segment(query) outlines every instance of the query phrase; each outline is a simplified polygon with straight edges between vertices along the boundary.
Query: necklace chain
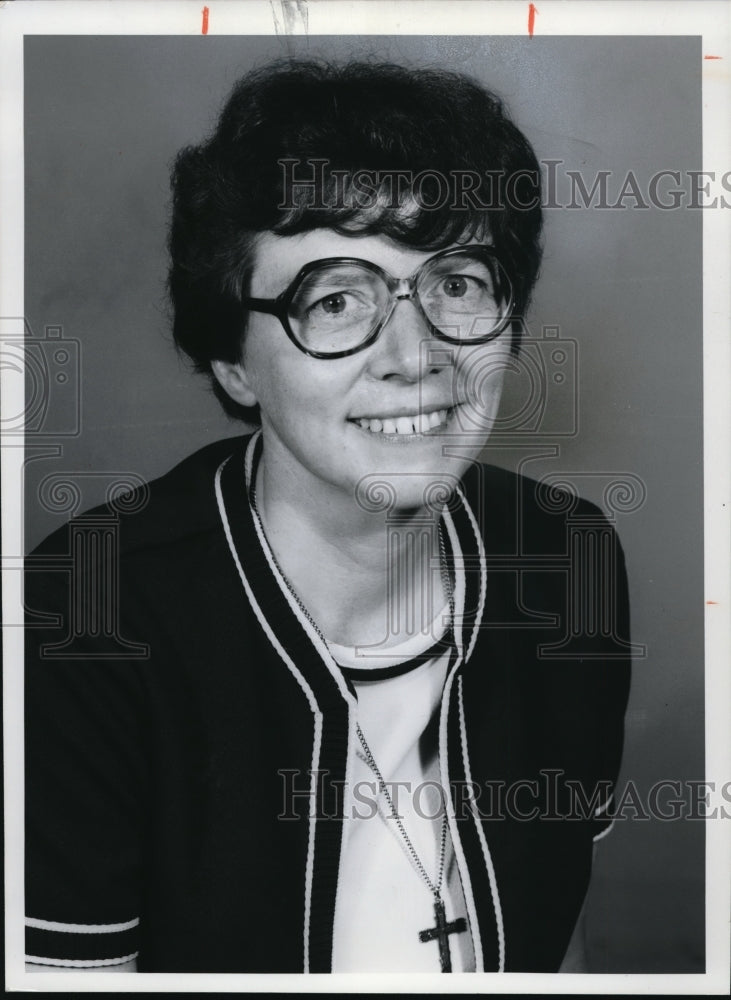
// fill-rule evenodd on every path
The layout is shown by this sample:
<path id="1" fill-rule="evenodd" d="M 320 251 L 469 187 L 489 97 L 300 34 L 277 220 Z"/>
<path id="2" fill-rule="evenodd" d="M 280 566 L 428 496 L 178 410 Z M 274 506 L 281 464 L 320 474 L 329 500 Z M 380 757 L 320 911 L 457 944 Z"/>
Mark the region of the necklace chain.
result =
<path id="1" fill-rule="evenodd" d="M 366 762 L 377 778 L 380 790 L 386 799 L 390 812 L 405 843 L 412 861 L 419 875 L 429 890 L 437 899 L 441 899 L 441 890 L 444 872 L 446 853 L 447 829 L 446 810 L 442 820 L 440 842 L 438 868 L 435 883 L 431 880 L 408 835 L 401 818 L 396 810 L 386 783 L 372 753 L 359 724 L 356 724 L 356 731 L 364 752 Z"/>
<path id="2" fill-rule="evenodd" d="M 378 780 L 379 788 L 387 801 L 391 814 L 403 839 L 415 868 L 421 879 L 437 901 L 441 899 L 441 892 L 446 858 L 447 826 L 446 806 L 442 798 L 442 804 L 445 809 L 441 829 L 438 866 L 436 882 L 430 878 L 395 808 L 390 792 L 368 744 L 359 723 L 356 723 L 356 731 L 365 755 L 365 761 Z M 327 642 L 317 624 L 284 573 L 270 545 L 269 547 L 273 561 L 286 586 L 301 611 L 326 647 Z M 440 567 L 443 587 L 449 601 L 452 620 L 454 619 L 453 592 L 452 581 L 446 563 L 446 553 L 441 522 L 438 527 L 440 554 Z M 265 537 L 263 525 L 256 501 L 255 476 L 255 469 L 252 469 L 252 477 L 249 492 L 249 502 L 262 533 Z"/>

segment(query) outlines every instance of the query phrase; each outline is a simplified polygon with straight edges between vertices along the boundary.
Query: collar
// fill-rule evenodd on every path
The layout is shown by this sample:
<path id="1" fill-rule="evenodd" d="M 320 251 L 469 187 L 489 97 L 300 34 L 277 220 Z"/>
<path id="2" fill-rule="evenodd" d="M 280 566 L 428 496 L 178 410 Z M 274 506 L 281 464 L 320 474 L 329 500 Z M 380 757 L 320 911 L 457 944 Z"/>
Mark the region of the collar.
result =
<path id="1" fill-rule="evenodd" d="M 322 636 L 290 589 L 277 564 L 256 512 L 252 508 L 250 496 L 263 450 L 263 438 L 260 429 L 248 440 L 243 458 L 238 451 L 222 463 L 216 474 L 216 490 L 219 512 L 228 543 L 248 599 L 261 625 L 278 654 L 290 668 L 295 667 L 304 675 L 313 678 L 318 687 L 326 687 L 349 703 L 355 698 L 354 690 L 344 677 Z M 486 588 L 486 560 L 484 546 L 476 517 L 467 500 L 462 484 L 457 482 L 442 511 L 446 557 L 454 582 L 454 634 L 459 664 L 468 662 L 474 649 L 484 612 Z"/>

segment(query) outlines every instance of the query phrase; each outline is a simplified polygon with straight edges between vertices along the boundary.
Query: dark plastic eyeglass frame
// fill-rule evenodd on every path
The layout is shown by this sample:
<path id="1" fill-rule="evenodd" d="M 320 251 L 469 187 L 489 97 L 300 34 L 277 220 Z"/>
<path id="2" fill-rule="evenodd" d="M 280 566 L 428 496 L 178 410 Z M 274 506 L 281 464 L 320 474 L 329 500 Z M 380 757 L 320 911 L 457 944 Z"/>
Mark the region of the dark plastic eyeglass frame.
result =
<path id="1" fill-rule="evenodd" d="M 353 257 L 332 257 L 315 260 L 304 265 L 283 292 L 273 300 L 246 296 L 242 298 L 243 305 L 249 310 L 273 315 L 278 318 L 287 335 L 297 348 L 310 357 L 324 360 L 341 358 L 360 352 L 373 344 L 391 317 L 398 301 L 409 299 L 413 301 L 429 327 L 433 337 L 458 345 L 477 345 L 489 342 L 499 336 L 511 322 L 514 297 L 512 283 L 506 269 L 492 246 L 477 244 L 446 249 L 430 257 L 408 278 L 396 278 L 373 262 Z M 289 309 L 300 285 L 307 275 L 325 264 L 357 264 L 381 277 L 389 290 L 391 299 L 387 312 L 365 339 L 357 346 L 337 352 L 327 353 L 312 350 L 299 341 L 290 324 Z M 496 262 L 502 269 L 507 279 L 509 295 L 506 304 L 506 315 L 497 328 L 484 336 L 466 340 L 452 337 L 436 328 L 426 314 L 419 298 L 416 286 L 424 270 L 435 261 L 467 252 L 472 252 Z M 397 293 L 398 288 L 405 284 L 409 290 L 405 293 Z"/>

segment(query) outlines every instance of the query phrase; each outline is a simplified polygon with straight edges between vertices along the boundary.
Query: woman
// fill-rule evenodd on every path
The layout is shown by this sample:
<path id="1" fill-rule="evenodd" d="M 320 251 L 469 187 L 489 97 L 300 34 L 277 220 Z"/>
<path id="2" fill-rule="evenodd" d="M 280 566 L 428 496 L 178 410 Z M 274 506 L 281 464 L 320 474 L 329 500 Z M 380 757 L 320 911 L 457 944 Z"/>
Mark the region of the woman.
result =
<path id="1" fill-rule="evenodd" d="M 45 542 L 38 556 L 64 555 L 106 518 L 112 540 L 73 574 L 29 573 L 28 604 L 67 627 L 29 629 L 27 947 L 32 966 L 207 972 L 440 971 L 552 971 L 582 968 L 580 915 L 591 871 L 593 841 L 608 830 L 608 805 L 619 764 L 628 684 L 626 587 L 620 549 L 598 511 L 574 498 L 542 494 L 533 483 L 477 462 L 495 421 L 506 363 L 520 347 L 521 320 L 539 267 L 541 221 L 537 161 L 497 99 L 463 76 L 382 65 L 332 66 L 291 62 L 250 74 L 237 84 L 209 141 L 181 152 L 175 167 L 170 281 L 176 342 L 208 376 L 228 413 L 262 425 L 254 435 L 215 443 L 190 458 L 118 509 L 94 510 Z M 611 545 L 611 559 L 573 565 L 566 532 L 586 524 Z M 612 616 L 579 629 L 569 595 L 578 589 Z M 114 604 L 115 628 L 93 627 L 95 601 Z"/>

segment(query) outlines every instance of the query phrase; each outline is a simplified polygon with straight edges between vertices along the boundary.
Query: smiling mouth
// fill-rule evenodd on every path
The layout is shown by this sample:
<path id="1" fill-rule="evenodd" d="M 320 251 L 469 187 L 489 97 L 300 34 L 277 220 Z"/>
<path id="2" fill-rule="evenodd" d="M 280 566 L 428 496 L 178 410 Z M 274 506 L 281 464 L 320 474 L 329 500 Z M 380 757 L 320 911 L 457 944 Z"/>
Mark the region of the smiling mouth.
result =
<path id="1" fill-rule="evenodd" d="M 422 436 L 436 431 L 446 426 L 456 407 L 452 407 L 433 411 L 429 413 L 419 413 L 382 418 L 370 418 L 364 417 L 351 421 L 368 433 L 377 435 L 398 436 Z"/>

